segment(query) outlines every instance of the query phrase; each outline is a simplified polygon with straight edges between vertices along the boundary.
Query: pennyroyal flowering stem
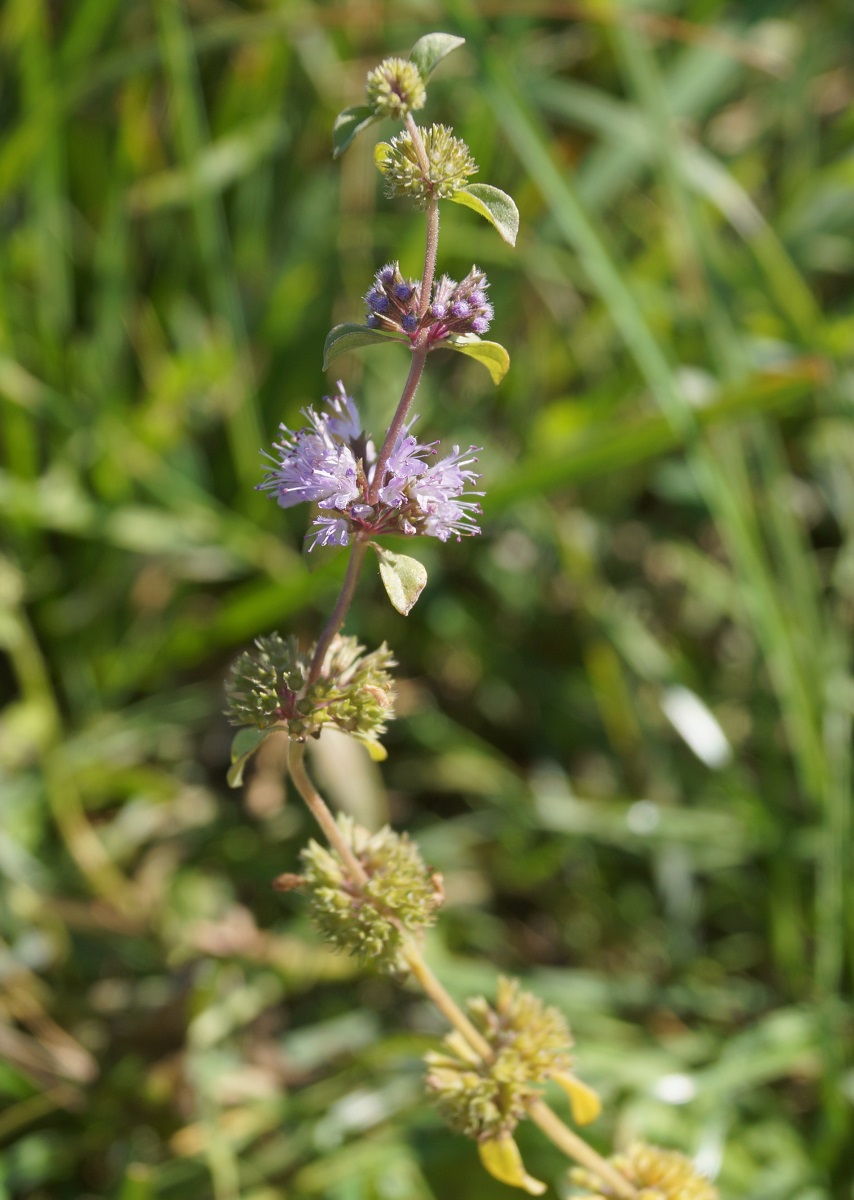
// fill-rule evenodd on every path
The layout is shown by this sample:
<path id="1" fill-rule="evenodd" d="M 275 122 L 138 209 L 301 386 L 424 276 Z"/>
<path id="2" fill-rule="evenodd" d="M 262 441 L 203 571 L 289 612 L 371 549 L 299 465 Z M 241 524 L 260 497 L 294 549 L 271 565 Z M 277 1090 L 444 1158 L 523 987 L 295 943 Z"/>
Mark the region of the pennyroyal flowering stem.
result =
<path id="1" fill-rule="evenodd" d="M 326 654 L 333 639 L 343 624 L 355 593 L 367 549 L 367 542 L 363 540 L 355 540 L 352 546 L 344 581 L 334 608 L 318 640 L 310 665 L 307 683 L 310 685 L 316 682 L 320 674 Z"/>
<path id="2" fill-rule="evenodd" d="M 554 1145 L 569 1157 L 596 1174 L 612 1191 L 625 1200 L 636 1200 L 638 1193 L 625 1177 L 601 1156 L 582 1138 L 562 1122 L 546 1103 L 541 1100 L 535 1100 L 528 1104 L 528 1115 Z"/>
<path id="3" fill-rule="evenodd" d="M 381 482 L 385 475 L 386 465 L 404 425 L 413 400 L 422 376 L 428 350 L 427 345 L 420 345 L 413 350 L 408 374 L 400 400 L 379 454 L 368 499 L 368 503 L 376 503 Z"/>
<path id="4" fill-rule="evenodd" d="M 301 855 L 304 873 L 279 876 L 277 889 L 304 893 L 312 920 L 329 943 L 386 975 L 411 974 L 451 1027 L 440 1048 L 425 1055 L 425 1087 L 449 1127 L 475 1140 L 483 1167 L 497 1179 L 534 1195 L 547 1185 L 527 1174 L 513 1134 L 520 1121 L 530 1118 L 561 1152 L 577 1162 L 572 1181 L 589 1190 L 588 1200 L 634 1200 L 653 1191 L 660 1200 L 718 1200 L 716 1191 L 685 1156 L 638 1144 L 606 1161 L 543 1102 L 541 1089 L 550 1081 L 565 1089 L 575 1125 L 584 1126 L 597 1117 L 602 1106 L 594 1090 L 574 1074 L 573 1035 L 562 1013 L 509 979 L 499 978 L 494 1000 L 470 997 L 464 1009 L 449 993 L 423 958 L 422 943 L 443 900 L 441 878 L 424 861 L 414 841 L 388 827 L 369 832 L 344 813 L 334 817 L 305 770 L 305 741 L 332 727 L 361 741 L 376 760 L 384 756 L 381 738 L 394 711 L 393 653 L 385 643 L 371 651 L 341 634 L 370 544 L 375 548 L 382 582 L 396 611 L 407 615 L 428 582 L 424 564 L 381 544 L 385 536 L 449 539 L 480 533 L 475 446 L 437 456 L 437 444 L 415 437 L 410 411 L 431 350 L 445 348 L 481 361 L 497 384 L 510 363 L 503 346 L 482 339 L 494 315 L 485 274 L 474 265 L 461 282 L 437 274 L 440 201 L 456 201 L 486 217 L 508 244 L 515 244 L 519 214 L 511 198 L 492 185 L 467 183 L 477 167 L 466 144 L 444 125 L 417 126 L 410 112 L 424 106 L 426 80 L 443 57 L 462 42 L 451 34 L 435 33 L 418 40 L 409 59 L 387 58 L 368 76 L 367 105 L 346 109 L 335 122 L 335 152 L 340 155 L 355 135 L 381 116 L 403 121 L 403 133 L 376 148 L 375 157 L 390 196 L 409 198 L 426 214 L 426 236 L 422 279 L 405 278 L 396 259 L 379 268 L 365 297 L 365 324 L 338 324 L 325 339 L 324 367 L 339 354 L 375 344 L 406 345 L 411 355 L 407 377 L 378 454 L 342 381 L 321 411 L 306 407 L 304 427 L 293 432 L 283 424 L 260 489 L 274 496 L 281 508 L 313 503 L 308 547 L 349 547 L 349 558 L 339 596 L 314 648 L 302 650 L 297 637 L 263 636 L 234 663 L 227 687 L 229 720 L 237 726 L 228 781 L 239 786 L 245 765 L 272 731 L 284 728 L 290 737 L 289 774 L 329 844 L 312 839 Z"/>
<path id="5" fill-rule="evenodd" d="M 425 993 L 433 1002 L 452 1027 L 458 1030 L 476 1052 L 484 1061 L 488 1061 L 492 1055 L 491 1048 L 462 1010 L 446 990 L 424 960 L 418 947 L 410 940 L 404 951 L 404 956 L 411 971 Z"/>
<path id="6" fill-rule="evenodd" d="M 622 1200 L 636 1200 L 637 1190 L 582 1138 L 562 1122 L 543 1100 L 533 1100 L 528 1105 L 528 1115 L 558 1148 L 581 1165 L 596 1173 Z M 492 1048 L 431 970 L 413 938 L 407 935 L 401 955 L 424 992 L 453 1028 L 461 1034 L 485 1064 L 493 1057 Z M 368 882 L 368 875 L 342 836 L 339 826 L 325 802 L 313 785 L 304 766 L 304 745 L 292 742 L 289 758 L 289 766 L 294 783 L 318 823 L 350 875 L 351 883 L 362 889 Z"/>
<path id="7" fill-rule="evenodd" d="M 305 744 L 292 741 L 289 747 L 288 765 L 290 776 L 311 813 L 323 831 L 327 839 L 345 865 L 353 882 L 363 887 L 368 881 L 368 876 L 343 837 L 338 825 L 325 802 L 316 790 L 306 771 L 304 762 Z"/>

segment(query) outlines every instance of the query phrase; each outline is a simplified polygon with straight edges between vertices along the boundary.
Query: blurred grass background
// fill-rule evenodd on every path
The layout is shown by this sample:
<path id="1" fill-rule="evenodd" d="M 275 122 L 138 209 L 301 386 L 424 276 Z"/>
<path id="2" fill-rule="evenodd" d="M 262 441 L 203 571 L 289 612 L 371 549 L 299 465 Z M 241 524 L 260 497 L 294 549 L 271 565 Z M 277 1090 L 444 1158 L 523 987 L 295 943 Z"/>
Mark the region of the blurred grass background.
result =
<path id="1" fill-rule="evenodd" d="M 7 0 L 0 13 L 0 404 L 2 408 L 0 654 L 0 1198 L 36 1200 L 426 1200 L 511 1194 L 481 1172 L 472 1145 L 447 1133 L 421 1099 L 419 1056 L 442 1028 L 415 993 L 363 976 L 319 945 L 297 901 L 269 890 L 314 830 L 282 782 L 281 748 L 271 738 L 242 794 L 224 787 L 230 735 L 220 710 L 229 661 L 261 632 L 316 633 L 338 587 L 340 561 L 308 575 L 299 554 L 306 513 L 284 512 L 256 493 L 262 447 L 335 383 L 319 371 L 324 334 L 336 321 L 358 319 L 373 272 L 390 257 L 420 271 L 422 218 L 382 198 L 367 135 L 336 165 L 328 154 L 334 113 L 360 100 L 365 71 L 434 28 L 464 34 L 469 43 L 440 68 L 424 116 L 455 125 L 490 181 L 516 196 L 523 220 L 517 252 L 456 205 L 444 214 L 439 266 L 459 278 L 475 260 L 488 273 L 511 372 L 496 393 L 482 369 L 456 355 L 434 356 L 418 402 L 424 438 L 480 444 L 487 496 L 483 538 L 423 549 L 431 584 L 408 620 L 394 613 L 367 574 L 349 624 L 370 645 L 388 637 L 401 662 L 401 709 L 381 776 L 349 741 L 323 736 L 314 766 L 329 795 L 367 822 L 408 828 L 446 881 L 450 901 L 428 951 L 453 993 L 491 992 L 496 969 L 521 975 L 573 1022 L 581 1073 L 602 1090 L 607 1112 L 591 1134 L 599 1148 L 639 1135 L 695 1153 L 732 1198 L 808 1200 L 854 1196 L 851 795 L 851 634 L 854 617 L 854 307 L 854 12 L 847 0 L 652 3 L 439 0 L 305 4 L 271 0 Z M 393 347 L 342 360 L 340 373 L 378 430 L 391 411 L 408 366 Z M 527 1168 L 566 1195 L 565 1165 L 534 1131 L 521 1131 Z"/>

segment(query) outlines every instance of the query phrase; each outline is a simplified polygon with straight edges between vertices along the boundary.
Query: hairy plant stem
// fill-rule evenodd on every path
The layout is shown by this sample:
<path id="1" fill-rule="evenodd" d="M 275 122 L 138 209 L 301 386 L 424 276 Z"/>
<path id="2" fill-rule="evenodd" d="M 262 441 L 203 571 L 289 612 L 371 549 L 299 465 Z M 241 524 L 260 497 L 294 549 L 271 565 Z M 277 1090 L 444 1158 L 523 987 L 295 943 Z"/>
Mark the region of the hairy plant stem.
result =
<path id="1" fill-rule="evenodd" d="M 387 461 L 404 426 L 408 412 L 423 373 L 428 348 L 426 343 L 413 348 L 410 368 L 398 406 L 388 430 L 374 470 L 373 480 L 368 495 L 368 504 L 376 503 Z"/>
<path id="2" fill-rule="evenodd" d="M 453 1028 L 457 1029 L 484 1062 L 489 1061 L 492 1057 L 492 1048 L 449 994 L 424 960 L 417 946 L 409 939 L 403 953 L 408 966 L 425 993 L 432 1001 Z"/>
<path id="3" fill-rule="evenodd" d="M 318 640 L 308 672 L 307 685 L 315 683 L 319 677 L 327 651 L 334 637 L 342 626 L 354 595 L 368 545 L 367 541 L 357 538 L 353 543 L 343 585 L 333 610 Z"/>
<path id="4" fill-rule="evenodd" d="M 556 1146 L 568 1156 L 595 1173 L 623 1200 L 636 1200 L 637 1193 L 630 1183 L 578 1135 L 563 1123 L 542 1100 L 534 1100 L 527 1106 L 530 1117 Z M 406 934 L 403 954 L 414 978 L 453 1028 L 459 1032 L 484 1062 L 489 1062 L 492 1057 L 492 1048 L 430 969 L 413 938 Z M 356 886 L 361 887 L 368 882 L 368 876 L 345 841 L 331 812 L 309 778 L 304 765 L 304 744 L 292 742 L 289 753 L 289 766 L 292 780 Z"/>
<path id="5" fill-rule="evenodd" d="M 577 1134 L 562 1122 L 543 1100 L 534 1100 L 528 1104 L 528 1114 L 533 1121 L 552 1142 L 569 1157 L 574 1159 L 580 1164 L 595 1173 L 619 1196 L 627 1200 L 636 1200 L 637 1191 L 620 1172 L 604 1159 Z"/>

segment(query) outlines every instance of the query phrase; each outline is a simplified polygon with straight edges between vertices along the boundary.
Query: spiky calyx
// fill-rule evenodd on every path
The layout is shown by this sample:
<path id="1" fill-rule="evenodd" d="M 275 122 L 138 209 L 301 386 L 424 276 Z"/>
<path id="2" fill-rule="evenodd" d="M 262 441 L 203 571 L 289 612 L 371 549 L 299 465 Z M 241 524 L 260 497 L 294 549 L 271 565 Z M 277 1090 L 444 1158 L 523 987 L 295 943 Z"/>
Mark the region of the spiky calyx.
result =
<path id="1" fill-rule="evenodd" d="M 421 208 L 426 208 L 431 199 L 448 199 L 464 186 L 469 176 L 477 171 L 477 166 L 466 144 L 455 136 L 447 126 L 435 124 L 421 131 L 427 163 L 425 172 L 411 134 L 407 129 L 389 143 L 379 143 L 375 153 L 377 164 L 386 181 L 386 192 L 390 197 L 399 196 L 413 198 Z"/>
<path id="2" fill-rule="evenodd" d="M 690 1159 L 677 1152 L 638 1142 L 629 1147 L 626 1151 L 613 1156 L 609 1161 L 637 1190 L 637 1200 L 719 1200 L 719 1193 L 709 1180 L 700 1175 Z M 595 1174 L 582 1168 L 575 1168 L 571 1175 L 574 1184 L 589 1190 L 577 1200 L 616 1200 L 617 1194 Z"/>
<path id="3" fill-rule="evenodd" d="M 398 57 L 391 57 L 384 60 L 367 75 L 366 96 L 368 107 L 372 109 L 374 115 L 400 120 L 409 112 L 423 108 L 426 100 L 426 91 L 420 71 L 414 63 Z"/>
<path id="4" fill-rule="evenodd" d="M 508 1137 L 525 1114 L 527 1104 L 539 1094 L 540 1085 L 552 1078 L 568 1087 L 572 1063 L 570 1052 L 573 1041 L 568 1025 L 560 1012 L 530 993 L 522 991 L 518 981 L 501 978 L 494 1008 L 482 997 L 468 1003 L 474 1022 L 494 1051 L 490 1060 L 485 1063 L 456 1031 L 444 1039 L 445 1052 L 430 1052 L 424 1057 L 428 1068 L 426 1084 L 449 1127 L 482 1143 Z"/>
<path id="5" fill-rule="evenodd" d="M 387 826 L 373 834 L 345 815 L 338 815 L 337 823 L 346 842 L 366 872 L 369 881 L 360 887 L 352 881 L 337 854 L 313 841 L 301 853 L 304 869 L 301 886 L 309 898 L 311 916 L 320 931 L 333 945 L 354 955 L 365 965 L 371 965 L 383 973 L 398 974 L 407 969 L 402 953 L 407 935 L 419 934 L 433 922 L 442 898 L 440 880 L 429 872 L 416 846 L 405 834 L 399 836 Z"/>
<path id="6" fill-rule="evenodd" d="M 395 692 L 390 670 L 396 663 L 386 643 L 368 654 L 355 638 L 338 636 L 331 642 L 316 683 L 307 684 L 312 654 L 300 652 L 296 638 L 273 635 L 256 639 L 254 652 L 245 652 L 235 662 L 226 686 L 227 705 L 226 714 L 231 723 L 263 729 L 278 725 L 287 730 L 293 740 L 302 740 L 308 736 L 318 736 L 324 727 L 332 726 L 367 743 L 375 743 L 386 730 L 386 721 L 392 718 Z"/>

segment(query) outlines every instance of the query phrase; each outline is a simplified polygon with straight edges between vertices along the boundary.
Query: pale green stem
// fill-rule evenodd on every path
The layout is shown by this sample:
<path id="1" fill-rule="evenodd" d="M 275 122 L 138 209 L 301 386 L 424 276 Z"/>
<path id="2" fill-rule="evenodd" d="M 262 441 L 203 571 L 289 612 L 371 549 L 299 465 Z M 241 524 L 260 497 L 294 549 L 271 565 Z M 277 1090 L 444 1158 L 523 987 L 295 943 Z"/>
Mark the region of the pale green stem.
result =
<path id="1" fill-rule="evenodd" d="M 367 542 L 359 539 L 353 542 L 344 582 L 335 606 L 321 634 L 314 651 L 307 678 L 307 686 L 316 682 L 320 674 L 327 651 L 334 637 L 343 625 L 348 610 L 354 596 L 367 548 Z"/>
<path id="2" fill-rule="evenodd" d="M 620 1173 L 581 1138 L 564 1124 L 542 1100 L 534 1100 L 527 1106 L 530 1117 L 558 1148 L 579 1163 L 595 1173 L 623 1200 L 636 1200 L 637 1192 Z M 460 1033 L 484 1062 L 489 1062 L 493 1055 L 491 1047 L 429 968 L 414 940 L 405 934 L 403 955 L 414 977 L 452 1027 Z M 351 882 L 362 888 L 368 881 L 368 876 L 344 839 L 330 810 L 311 782 L 304 765 L 304 745 L 292 742 L 289 759 L 291 778 L 350 876 Z"/>
<path id="3" fill-rule="evenodd" d="M 363 887 L 368 881 L 367 874 L 343 836 L 339 827 L 327 805 L 314 787 L 305 769 L 304 761 L 305 747 L 304 743 L 292 741 L 289 747 L 288 765 L 291 778 L 312 814 L 349 873 L 352 881 Z"/>
<path id="4" fill-rule="evenodd" d="M 528 1104 L 528 1113 L 530 1117 L 554 1144 L 569 1157 L 596 1174 L 614 1192 L 625 1200 L 636 1200 L 638 1193 L 625 1177 L 577 1134 L 562 1122 L 550 1108 L 541 1100 L 535 1100 Z"/>

